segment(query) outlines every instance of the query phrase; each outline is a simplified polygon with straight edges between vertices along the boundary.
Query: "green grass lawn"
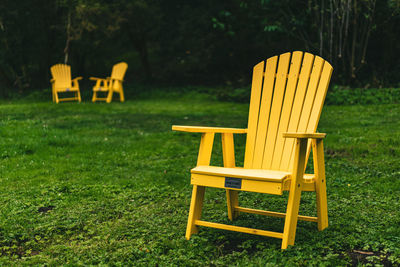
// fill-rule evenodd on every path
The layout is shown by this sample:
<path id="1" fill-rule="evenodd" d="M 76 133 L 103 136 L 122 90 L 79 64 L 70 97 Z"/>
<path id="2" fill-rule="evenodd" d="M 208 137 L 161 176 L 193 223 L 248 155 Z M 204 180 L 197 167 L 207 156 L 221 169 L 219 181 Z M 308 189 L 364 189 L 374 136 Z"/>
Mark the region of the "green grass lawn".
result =
<path id="1" fill-rule="evenodd" d="M 200 135 L 195 134 L 171 132 L 171 124 L 237 127 L 247 127 L 248 104 L 220 103 L 209 96 L 187 93 L 132 99 L 122 104 L 117 102 L 109 104 L 36 102 L 32 100 L 0 102 L 0 265 L 64 264 L 79 265 L 100 264 L 113 265 L 166 266 L 170 265 L 215 266 L 237 265 L 242 266 L 290 266 L 379 264 L 389 266 L 400 265 L 400 105 L 325 106 L 318 131 L 327 133 L 325 147 L 330 227 L 319 233 L 315 223 L 299 221 L 295 245 L 284 251 L 280 249 L 281 240 L 208 228 L 204 228 L 188 242 L 184 237 L 191 193 L 189 170 L 195 166 Z M 206 194 L 204 218 L 217 222 L 228 223 L 224 190 L 209 189 Z M 245 206 L 284 212 L 287 197 L 242 193 L 239 200 Z M 267 230 L 282 231 L 283 219 L 244 214 L 233 224 L 251 226 Z M 302 198 L 300 213 L 312 215 L 316 213 L 314 194 L 305 192 Z M 236 136 L 236 165 L 242 165 L 245 142 L 244 136 Z M 217 135 L 212 160 L 213 165 L 222 165 L 221 138 Z"/>

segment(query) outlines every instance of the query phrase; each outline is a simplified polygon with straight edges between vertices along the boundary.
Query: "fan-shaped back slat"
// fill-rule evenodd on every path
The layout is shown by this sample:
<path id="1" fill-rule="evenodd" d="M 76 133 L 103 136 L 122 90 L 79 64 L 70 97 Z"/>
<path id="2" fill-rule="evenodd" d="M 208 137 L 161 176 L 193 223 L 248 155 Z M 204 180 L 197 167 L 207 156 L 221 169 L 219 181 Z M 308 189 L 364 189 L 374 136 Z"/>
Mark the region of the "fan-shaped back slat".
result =
<path id="1" fill-rule="evenodd" d="M 296 92 L 293 104 L 292 111 L 288 127 L 287 132 L 296 132 L 297 130 L 300 117 L 303 106 L 306 93 L 309 82 L 310 75 L 314 60 L 314 56 L 308 53 L 305 53 L 303 60 Z M 284 139 L 284 143 L 280 167 L 279 169 L 286 170 L 289 163 L 294 144 L 294 139 Z"/>
<path id="2" fill-rule="evenodd" d="M 264 151 L 262 168 L 269 168 L 270 164 L 272 160 L 274 150 L 277 138 L 277 130 L 279 125 L 281 114 L 283 101 L 284 97 L 288 71 L 291 53 L 284 53 L 279 58 L 278 70 L 276 76 L 276 80 L 274 89 L 273 98 L 271 109 L 269 122 L 267 132 L 267 136 Z M 265 75 L 273 75 L 267 73 Z M 256 156 L 261 156 L 260 154 Z"/>
<path id="3" fill-rule="evenodd" d="M 315 96 L 318 86 L 321 75 L 322 68 L 323 68 L 324 61 L 321 57 L 316 56 L 314 60 L 313 68 L 310 77 L 309 85 L 308 86 L 301 113 L 296 132 L 306 132 L 310 117 L 315 98 Z M 289 156 L 290 160 L 286 163 L 285 170 L 289 169 L 292 165 L 293 159 L 294 154 L 292 149 Z M 315 125 L 315 130 L 310 132 L 315 132 L 317 125 Z M 309 146 L 312 144 L 308 144 L 308 148 Z"/>
<path id="4" fill-rule="evenodd" d="M 256 65 L 253 69 L 253 73 L 251 93 L 250 100 L 249 114 L 248 125 L 248 129 L 246 143 L 246 147 L 244 163 L 244 168 L 252 168 L 255 141 L 258 123 L 258 118 L 260 107 L 260 101 L 264 71 L 264 61 Z"/>
<path id="5" fill-rule="evenodd" d="M 282 132 L 316 132 L 319 119 L 332 71 L 332 67 L 320 57 L 301 52 L 284 53 L 278 57 L 273 57 L 267 60 L 256 65 L 253 72 L 253 80 L 251 97 L 245 158 L 245 168 L 257 168 L 288 171 L 293 161 L 294 140 L 282 138 Z"/>
<path id="6" fill-rule="evenodd" d="M 262 164 L 262 157 L 254 156 L 255 155 L 263 155 L 264 151 L 264 146 L 265 144 L 268 125 L 270 115 L 273 90 L 274 86 L 275 79 L 275 75 L 269 75 L 264 77 L 263 88 L 263 92 L 261 98 L 261 104 L 258 119 L 259 122 L 256 133 L 256 139 L 255 144 L 259 144 L 254 147 L 254 152 L 252 166 L 252 168 L 261 168 Z M 265 73 L 275 73 L 277 65 L 278 57 L 276 56 L 267 60 Z"/>
<path id="7" fill-rule="evenodd" d="M 52 76 L 55 81 L 55 88 L 71 88 L 71 69 L 69 65 L 61 64 L 56 64 L 51 67 L 51 72 Z"/>
<path id="8" fill-rule="evenodd" d="M 303 52 L 294 52 L 292 55 L 291 63 L 289 72 L 284 101 L 282 108 L 281 117 L 277 133 L 277 137 L 274 150 L 271 154 L 272 156 L 272 160 L 264 163 L 265 168 L 272 169 L 279 169 L 282 156 L 285 139 L 281 138 L 283 133 L 287 132 L 289 123 L 291 116 L 294 98 L 299 78 L 299 73 L 302 61 L 303 56 Z"/>
<path id="9" fill-rule="evenodd" d="M 119 63 L 114 65 L 112 70 L 111 77 L 115 79 L 123 80 L 124 76 L 128 66 L 127 63 L 123 62 L 121 62 Z"/>

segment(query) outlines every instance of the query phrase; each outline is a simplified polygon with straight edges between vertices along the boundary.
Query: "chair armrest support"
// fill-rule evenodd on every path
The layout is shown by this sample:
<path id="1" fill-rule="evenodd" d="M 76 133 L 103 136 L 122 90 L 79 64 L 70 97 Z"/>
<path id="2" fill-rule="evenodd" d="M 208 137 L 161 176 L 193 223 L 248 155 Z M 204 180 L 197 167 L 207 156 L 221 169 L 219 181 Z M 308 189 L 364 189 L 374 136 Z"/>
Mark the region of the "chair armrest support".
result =
<path id="1" fill-rule="evenodd" d="M 233 133 L 242 134 L 247 133 L 247 129 L 233 128 L 212 127 L 190 126 L 187 126 L 173 125 L 171 130 L 178 131 L 186 132 L 203 133 Z"/>
<path id="2" fill-rule="evenodd" d="M 79 88 L 79 86 L 78 81 L 84 78 L 80 77 L 77 77 L 73 79 L 72 80 L 72 84 L 73 82 L 72 86 L 75 88 Z"/>
<path id="3" fill-rule="evenodd" d="M 327 136 L 326 135 L 325 133 L 283 133 L 283 137 L 286 138 L 292 138 L 309 139 L 323 139 Z"/>
<path id="4" fill-rule="evenodd" d="M 100 87 L 104 89 L 108 89 L 109 78 L 104 78 L 90 77 L 89 79 L 94 81 L 96 82 L 94 86 L 94 88 L 98 88 Z"/>
<path id="5" fill-rule="evenodd" d="M 210 164 L 211 157 L 213 145 L 214 137 L 214 133 L 207 132 L 209 133 L 203 133 L 201 138 L 198 156 L 197 162 L 197 166 L 203 165 L 205 166 L 209 166 Z"/>

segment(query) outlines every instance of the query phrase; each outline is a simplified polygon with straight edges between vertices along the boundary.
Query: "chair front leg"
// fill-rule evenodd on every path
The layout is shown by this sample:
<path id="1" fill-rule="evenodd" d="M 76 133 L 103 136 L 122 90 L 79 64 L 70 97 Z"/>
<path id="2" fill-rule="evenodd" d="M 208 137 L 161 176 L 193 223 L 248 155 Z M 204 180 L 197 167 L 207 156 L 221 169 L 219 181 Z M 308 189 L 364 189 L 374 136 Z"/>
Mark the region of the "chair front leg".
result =
<path id="1" fill-rule="evenodd" d="M 293 171 L 292 174 L 288 201 L 282 242 L 282 249 L 286 249 L 290 245 L 294 245 L 298 216 L 300 200 L 303 182 L 302 180 L 304 175 L 304 167 L 306 162 L 307 142 L 307 138 L 297 138 L 296 142 Z"/>
<path id="2" fill-rule="evenodd" d="M 194 234 L 198 233 L 198 226 L 195 225 L 195 221 L 200 219 L 201 217 L 203 202 L 204 201 L 205 187 L 203 186 L 194 185 L 193 188 L 191 202 L 188 219 L 186 233 L 186 239 L 189 240 L 192 234 Z"/>
<path id="3" fill-rule="evenodd" d="M 235 163 L 234 142 L 234 138 L 232 133 L 222 133 L 221 135 L 222 141 L 223 159 L 224 163 L 224 167 L 235 167 Z M 236 208 L 239 204 L 238 197 L 238 191 L 234 190 L 227 189 L 226 191 L 227 203 L 228 217 L 231 221 L 239 216 L 239 212 L 235 210 L 235 206 Z"/>
<path id="4" fill-rule="evenodd" d="M 112 88 L 109 88 L 107 97 L 106 102 L 109 103 L 112 101 L 113 92 Z"/>
<path id="5" fill-rule="evenodd" d="M 81 97 L 80 90 L 79 90 L 75 93 L 77 94 L 77 98 L 79 103 L 81 102 Z"/>
<path id="6" fill-rule="evenodd" d="M 191 202 L 189 213 L 187 226 L 186 233 L 186 239 L 189 240 L 192 234 L 198 233 L 198 226 L 195 225 L 195 221 L 200 219 L 203 203 L 205 190 L 204 186 L 193 185 L 193 188 Z M 197 166 L 204 165 L 208 166 L 210 163 L 213 144 L 215 134 L 211 132 L 203 133 L 201 138 L 198 157 Z"/>
<path id="7" fill-rule="evenodd" d="M 123 89 L 122 82 L 118 82 L 120 83 L 119 90 L 120 98 L 120 102 L 124 102 L 125 100 L 124 93 Z"/>
<path id="8" fill-rule="evenodd" d="M 53 102 L 57 101 L 55 99 L 55 92 L 54 83 L 52 83 L 52 98 Z"/>
<path id="9" fill-rule="evenodd" d="M 315 177 L 316 201 L 317 205 L 318 229 L 320 231 L 328 227 L 328 212 L 327 201 L 326 184 L 325 169 L 324 156 L 323 143 L 322 139 L 312 140 L 313 154 L 314 167 Z"/>

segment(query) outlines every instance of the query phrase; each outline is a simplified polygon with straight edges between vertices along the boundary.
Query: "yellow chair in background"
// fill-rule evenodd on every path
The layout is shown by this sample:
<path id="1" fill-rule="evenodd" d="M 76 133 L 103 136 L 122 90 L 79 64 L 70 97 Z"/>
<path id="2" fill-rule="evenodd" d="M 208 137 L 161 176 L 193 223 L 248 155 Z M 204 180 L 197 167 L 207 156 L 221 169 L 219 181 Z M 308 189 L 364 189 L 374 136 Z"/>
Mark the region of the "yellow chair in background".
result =
<path id="1" fill-rule="evenodd" d="M 78 77 L 71 80 L 71 66 L 64 64 L 56 64 L 50 68 L 52 76 L 51 82 L 52 86 L 52 90 L 53 102 L 59 103 L 61 101 L 72 101 L 76 100 L 81 103 L 81 98 L 79 86 L 78 81 L 82 79 L 82 77 Z M 59 97 L 59 93 L 65 93 L 68 92 L 73 92 L 75 97 L 61 98 Z"/>
<path id="2" fill-rule="evenodd" d="M 123 84 L 123 80 L 126 71 L 128 67 L 128 64 L 124 62 L 119 63 L 114 65 L 112 70 L 111 77 L 103 78 L 90 77 L 90 81 L 91 80 L 97 81 L 93 88 L 93 95 L 92 100 L 93 102 L 100 101 L 105 101 L 109 104 L 112 100 L 113 92 L 119 93 L 121 102 L 124 102 L 125 98 L 124 99 Z M 107 97 L 99 97 L 96 95 L 100 92 L 107 93 Z"/>
<path id="3" fill-rule="evenodd" d="M 202 133 L 197 163 L 196 167 L 191 170 L 191 182 L 193 189 L 185 238 L 190 239 L 191 235 L 198 232 L 199 226 L 203 226 L 271 237 L 282 239 L 281 249 L 285 249 L 290 245 L 294 245 L 296 229 L 298 220 L 317 222 L 319 231 L 328 227 L 328 217 L 323 143 L 324 133 L 316 133 L 318 123 L 332 72 L 332 66 L 320 57 L 298 51 L 272 57 L 254 66 L 248 124 L 248 129 L 184 126 L 173 126 L 172 130 Z M 206 187 L 222 188 L 226 190 L 228 216 L 231 221 L 242 212 L 285 218 L 283 233 L 209 222 L 201 220 L 201 216 L 205 190 Z M 289 191 L 286 213 L 274 212 L 242 207 L 239 204 L 238 192 L 245 191 L 278 195 L 282 195 L 284 191 Z M 316 192 L 317 217 L 298 215 L 301 194 L 302 190 Z M 235 167 L 234 142 L 233 134 L 247 134 L 244 163 L 244 167 Z M 209 166 L 215 133 L 221 133 L 224 167 Z M 312 147 L 313 154 L 314 174 L 305 174 L 307 160 Z"/>

